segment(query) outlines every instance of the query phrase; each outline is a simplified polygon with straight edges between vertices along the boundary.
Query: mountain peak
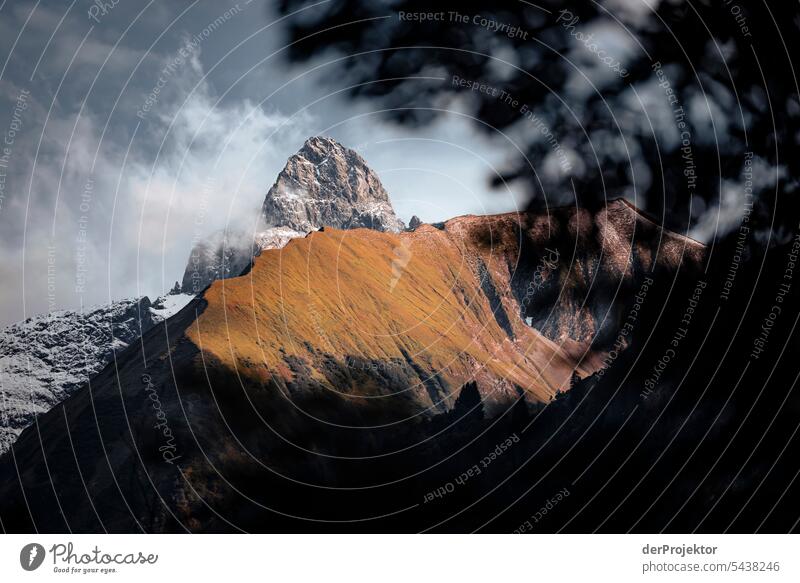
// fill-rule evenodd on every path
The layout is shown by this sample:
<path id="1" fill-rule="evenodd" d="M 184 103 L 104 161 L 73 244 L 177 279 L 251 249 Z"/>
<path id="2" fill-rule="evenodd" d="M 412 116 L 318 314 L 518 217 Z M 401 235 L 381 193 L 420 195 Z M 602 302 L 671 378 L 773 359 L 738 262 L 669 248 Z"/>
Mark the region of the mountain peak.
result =
<path id="1" fill-rule="evenodd" d="M 311 153 L 323 151 L 328 151 L 339 150 L 343 151 L 348 150 L 347 148 L 333 138 L 326 136 L 312 136 L 307 139 L 299 152 L 304 153 Z"/>
<path id="2" fill-rule="evenodd" d="M 308 139 L 297 153 L 290 158 L 266 196 L 263 206 L 264 221 L 271 226 L 284 226 L 300 231 L 310 231 L 326 226 L 345 229 L 356 228 L 370 228 L 381 231 L 399 232 L 405 226 L 396 216 L 388 195 L 376 173 L 372 171 L 360 155 L 329 137 L 316 136 Z"/>

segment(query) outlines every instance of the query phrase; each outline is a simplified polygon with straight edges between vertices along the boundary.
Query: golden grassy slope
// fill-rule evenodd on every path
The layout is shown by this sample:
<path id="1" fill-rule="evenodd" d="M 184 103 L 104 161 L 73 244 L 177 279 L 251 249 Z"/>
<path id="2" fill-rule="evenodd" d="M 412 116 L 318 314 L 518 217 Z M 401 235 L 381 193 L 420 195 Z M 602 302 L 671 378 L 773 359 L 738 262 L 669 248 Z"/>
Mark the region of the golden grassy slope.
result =
<path id="1" fill-rule="evenodd" d="M 343 362 L 353 356 L 380 362 L 412 362 L 422 372 L 410 384 L 419 383 L 428 375 L 439 374 L 454 390 L 475 377 L 490 400 L 514 393 L 512 385 L 524 387 L 534 399 L 546 400 L 559 388 L 567 387 L 576 363 L 556 345 L 520 320 L 509 290 L 497 287 L 515 334 L 513 340 L 496 321 L 479 279 L 474 250 L 461 248 L 465 242 L 426 224 L 412 233 L 392 234 L 363 229 L 344 231 L 329 229 L 292 241 L 282 250 L 268 250 L 257 258 L 250 275 L 216 282 L 204 293 L 209 305 L 189 334 L 192 341 L 227 366 L 238 365 L 242 373 L 266 380 L 273 374 L 290 381 L 294 377 L 286 362 L 286 356 L 297 356 L 312 365 L 312 377 L 324 385 L 327 378 L 315 368 L 321 357 L 312 347 Z M 355 391 L 379 392 L 381 387 L 351 387 Z M 427 397 L 421 389 L 418 396 L 424 401 Z M 497 278 L 490 261 L 489 272 Z"/>

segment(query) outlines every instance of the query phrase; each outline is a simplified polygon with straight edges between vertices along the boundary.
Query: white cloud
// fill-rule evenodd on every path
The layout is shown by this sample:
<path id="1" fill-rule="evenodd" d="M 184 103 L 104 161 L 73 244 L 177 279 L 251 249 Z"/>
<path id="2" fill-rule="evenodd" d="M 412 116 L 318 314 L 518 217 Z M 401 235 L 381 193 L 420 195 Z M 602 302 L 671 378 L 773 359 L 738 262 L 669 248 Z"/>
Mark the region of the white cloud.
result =
<path id="1" fill-rule="evenodd" d="M 170 88 L 142 123 L 128 150 L 128 143 L 108 134 L 99 142 L 105 120 L 87 107 L 76 125 L 74 115 L 54 109 L 48 122 L 27 197 L 30 168 L 45 111 L 39 103 L 25 121 L 29 139 L 16 145 L 13 191 L 0 216 L 4 225 L 16 225 L 2 234 L 8 243 L 0 253 L 3 279 L 0 283 L 2 297 L 20 299 L 18 303 L 7 302 L 0 317 L 7 321 L 19 318 L 23 284 L 18 275 L 24 264 L 25 315 L 47 311 L 53 307 L 47 294 L 48 245 L 55 245 L 56 307 L 61 308 L 100 303 L 126 296 L 160 294 L 181 276 L 193 240 L 227 225 L 253 222 L 265 194 L 288 157 L 309 133 L 307 116 L 290 119 L 276 112 L 268 112 L 248 100 L 220 104 L 211 86 L 202 79 L 204 72 L 197 55 L 169 79 Z M 84 258 L 87 282 L 82 292 L 76 284 L 80 256 Z M 26 238 L 22 242 L 22 225 L 26 225 Z"/>

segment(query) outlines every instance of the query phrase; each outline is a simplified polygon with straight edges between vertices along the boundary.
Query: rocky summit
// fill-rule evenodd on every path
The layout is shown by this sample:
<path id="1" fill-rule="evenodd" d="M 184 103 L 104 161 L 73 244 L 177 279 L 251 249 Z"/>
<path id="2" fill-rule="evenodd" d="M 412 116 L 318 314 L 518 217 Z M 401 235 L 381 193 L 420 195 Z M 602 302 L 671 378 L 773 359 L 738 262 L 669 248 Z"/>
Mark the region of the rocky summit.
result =
<path id="1" fill-rule="evenodd" d="M 380 231 L 399 232 L 405 226 L 396 216 L 388 195 L 377 176 L 360 155 L 330 138 L 322 137 L 313 137 L 308 139 L 298 153 L 291 157 L 266 196 L 263 206 L 263 216 L 268 226 L 286 226 L 299 231 L 310 231 L 325 227 L 344 229 L 364 227 Z"/>

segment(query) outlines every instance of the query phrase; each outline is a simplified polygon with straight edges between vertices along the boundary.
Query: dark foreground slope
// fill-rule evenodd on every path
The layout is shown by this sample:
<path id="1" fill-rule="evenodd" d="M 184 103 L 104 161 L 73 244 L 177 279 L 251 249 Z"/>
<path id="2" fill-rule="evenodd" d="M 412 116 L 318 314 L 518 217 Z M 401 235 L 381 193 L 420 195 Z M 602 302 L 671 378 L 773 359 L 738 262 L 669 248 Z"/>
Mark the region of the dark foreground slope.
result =
<path id="1" fill-rule="evenodd" d="M 678 385 L 708 331 L 730 337 L 710 325 L 714 310 L 699 310 L 670 363 L 643 393 L 702 277 L 702 245 L 662 231 L 625 203 L 615 202 L 596 213 L 559 208 L 548 215 L 465 217 L 403 234 L 327 230 L 260 256 L 247 276 L 218 282 L 176 316 L 147 334 L 73 397 L 40 418 L 0 462 L 0 518 L 6 531 L 171 532 L 194 531 L 318 531 L 517 530 L 567 530 L 687 528 L 692 517 L 718 497 L 702 489 L 694 499 L 685 491 L 698 485 L 697 468 L 709 469 L 708 453 L 689 461 L 685 472 L 676 471 L 709 426 L 708 446 L 720 445 L 729 411 L 715 419 L 726 384 L 690 416 L 703 385 Z M 716 508 L 730 518 L 728 503 L 717 505 L 702 529 L 719 528 Z M 641 491 L 633 488 L 638 479 L 657 481 Z M 667 521 L 687 501 L 685 517 Z M 545 521 L 536 512 L 558 504 Z M 709 284 L 698 302 L 714 296 Z M 715 475 L 714 489 L 725 483 Z"/>

